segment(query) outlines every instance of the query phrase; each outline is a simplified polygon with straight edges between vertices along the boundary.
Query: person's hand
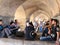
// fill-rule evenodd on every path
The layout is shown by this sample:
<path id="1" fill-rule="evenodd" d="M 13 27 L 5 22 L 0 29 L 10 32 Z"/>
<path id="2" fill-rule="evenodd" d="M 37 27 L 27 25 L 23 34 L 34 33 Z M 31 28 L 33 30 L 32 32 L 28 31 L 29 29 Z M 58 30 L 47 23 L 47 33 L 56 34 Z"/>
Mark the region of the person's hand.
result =
<path id="1" fill-rule="evenodd" d="M 56 45 L 59 45 L 59 41 L 56 41 Z"/>
<path id="2" fill-rule="evenodd" d="M 48 30 L 48 34 L 51 34 L 50 30 L 49 32 Z"/>

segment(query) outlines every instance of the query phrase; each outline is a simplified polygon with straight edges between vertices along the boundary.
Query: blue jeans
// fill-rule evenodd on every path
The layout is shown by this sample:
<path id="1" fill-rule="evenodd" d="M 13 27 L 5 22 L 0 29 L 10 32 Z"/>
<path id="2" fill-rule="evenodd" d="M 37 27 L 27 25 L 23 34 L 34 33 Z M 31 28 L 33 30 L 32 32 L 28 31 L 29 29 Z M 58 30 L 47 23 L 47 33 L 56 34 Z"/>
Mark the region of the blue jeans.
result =
<path id="1" fill-rule="evenodd" d="M 51 36 L 46 36 L 48 37 L 40 37 L 40 40 L 43 41 L 52 41 L 52 40 Z"/>
<path id="2" fill-rule="evenodd" d="M 1 33 L 1 37 L 4 37 L 6 33 L 7 37 L 10 36 L 11 32 L 8 28 L 7 28 L 5 28 Z"/>

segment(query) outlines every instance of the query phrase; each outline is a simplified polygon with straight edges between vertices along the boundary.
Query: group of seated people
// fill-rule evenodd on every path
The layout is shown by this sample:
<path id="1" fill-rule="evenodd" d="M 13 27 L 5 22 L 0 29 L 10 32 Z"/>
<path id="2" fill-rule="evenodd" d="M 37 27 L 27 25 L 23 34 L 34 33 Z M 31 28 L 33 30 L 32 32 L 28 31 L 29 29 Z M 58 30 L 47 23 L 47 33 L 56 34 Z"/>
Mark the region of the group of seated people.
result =
<path id="1" fill-rule="evenodd" d="M 40 36 L 40 40 L 43 41 L 56 41 L 57 45 L 58 44 L 60 43 L 59 40 L 60 36 L 59 38 L 60 34 L 59 35 L 60 32 L 59 21 L 56 19 L 52 19 L 48 21 L 47 21 L 44 27 L 43 28 L 42 36 Z M 30 40 L 34 40 L 36 36 L 36 34 L 33 23 L 32 22 L 28 22 L 30 23 L 27 23 L 25 30 L 25 39 Z"/>
<path id="2" fill-rule="evenodd" d="M 56 19 L 52 19 L 49 21 L 47 21 L 44 27 L 42 35 L 40 38 L 40 40 L 45 41 L 56 41 L 56 43 L 59 43 L 57 45 L 60 43 L 59 40 L 60 36 L 59 38 L 60 34 L 59 35 L 60 32 L 59 21 Z"/>
<path id="3" fill-rule="evenodd" d="M 4 25 L 2 20 L 0 20 L 0 35 L 1 39 L 3 37 L 11 38 L 13 34 L 17 34 L 16 33 L 19 28 L 18 23 L 17 25 L 17 20 L 13 21 L 10 22 L 10 24 L 5 26 L 6 25 Z M 6 21 L 6 23 L 7 23 L 7 22 Z"/>
<path id="4" fill-rule="evenodd" d="M 40 40 L 45 41 L 53 41 L 51 40 L 56 41 L 57 44 L 59 41 L 60 36 L 60 32 L 59 21 L 56 19 L 52 19 L 49 21 L 47 21 L 43 29 L 42 36 L 41 35 Z M 17 20 L 13 21 L 11 21 L 9 25 L 4 26 L 3 22 L 4 21 L 0 20 L 0 37 L 6 37 L 11 38 L 13 36 L 10 36 L 16 34 L 16 33 L 20 27 L 18 25 Z M 30 40 L 34 40 L 36 36 L 36 34 L 34 26 L 32 22 L 27 22 L 24 33 L 25 35 L 25 39 Z"/>

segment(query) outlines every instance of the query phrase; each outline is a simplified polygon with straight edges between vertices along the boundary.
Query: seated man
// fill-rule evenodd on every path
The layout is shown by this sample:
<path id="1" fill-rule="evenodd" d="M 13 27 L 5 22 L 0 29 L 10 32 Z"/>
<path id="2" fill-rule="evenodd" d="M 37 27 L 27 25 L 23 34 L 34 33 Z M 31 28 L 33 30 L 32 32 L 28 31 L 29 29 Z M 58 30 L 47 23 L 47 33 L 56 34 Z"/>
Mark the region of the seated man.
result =
<path id="1" fill-rule="evenodd" d="M 0 22 L 0 38 L 1 36 L 1 32 L 2 32 L 4 28 L 3 27 L 3 23 L 1 19 Z"/>
<path id="2" fill-rule="evenodd" d="M 17 25 L 13 22 L 11 22 L 9 28 L 9 29 L 12 33 L 12 34 L 16 35 L 16 33 L 20 27 L 19 26 L 15 26 Z"/>
<path id="3" fill-rule="evenodd" d="M 44 28 L 44 32 L 43 30 L 42 36 L 48 36 L 48 29 L 49 23 L 46 23 L 45 27 Z"/>
<path id="4" fill-rule="evenodd" d="M 57 31 L 57 36 L 56 45 L 60 45 L 60 30 Z"/>
<path id="5" fill-rule="evenodd" d="M 41 37 L 40 36 L 40 40 L 45 41 L 47 41 L 50 40 L 48 41 L 52 40 L 50 35 L 49 37 L 48 31 L 49 33 L 49 24 L 47 22 L 44 28 L 44 30 Z"/>
<path id="6" fill-rule="evenodd" d="M 16 27 L 13 21 L 12 23 L 11 21 L 10 25 L 6 26 L 2 32 L 2 36 L 3 38 L 6 34 L 9 39 L 13 33 L 15 36 L 17 29 L 18 31 L 19 27 Z"/>
<path id="7" fill-rule="evenodd" d="M 50 28 L 48 32 L 49 36 L 43 38 L 42 36 L 40 39 L 41 40 L 49 40 L 47 41 L 52 40 L 56 41 L 57 35 L 57 31 L 59 28 L 57 25 L 57 20 L 54 19 L 52 22 L 51 28 Z M 58 29 L 57 30 L 57 28 L 58 28 Z"/>
<path id="8" fill-rule="evenodd" d="M 0 21 L 0 31 L 4 30 L 3 29 L 3 23 L 1 19 Z"/>
<path id="9" fill-rule="evenodd" d="M 27 23 L 27 25 L 25 29 L 25 39 L 28 40 L 34 40 L 35 38 L 35 33 L 33 33 L 35 30 L 33 25 L 30 21 L 30 23 Z"/>

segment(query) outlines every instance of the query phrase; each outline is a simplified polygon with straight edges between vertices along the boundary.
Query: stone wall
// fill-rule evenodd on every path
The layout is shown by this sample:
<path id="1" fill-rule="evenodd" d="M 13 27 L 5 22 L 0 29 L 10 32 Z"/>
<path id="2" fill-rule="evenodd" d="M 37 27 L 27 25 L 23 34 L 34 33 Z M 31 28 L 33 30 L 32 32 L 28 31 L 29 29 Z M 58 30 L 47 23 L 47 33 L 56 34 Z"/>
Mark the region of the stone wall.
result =
<path id="1" fill-rule="evenodd" d="M 5 24 L 7 21 L 7 25 L 12 19 L 13 21 L 14 17 L 16 10 L 19 6 L 20 5 L 26 0 L 0 0 L 0 19 L 1 17 Z"/>

